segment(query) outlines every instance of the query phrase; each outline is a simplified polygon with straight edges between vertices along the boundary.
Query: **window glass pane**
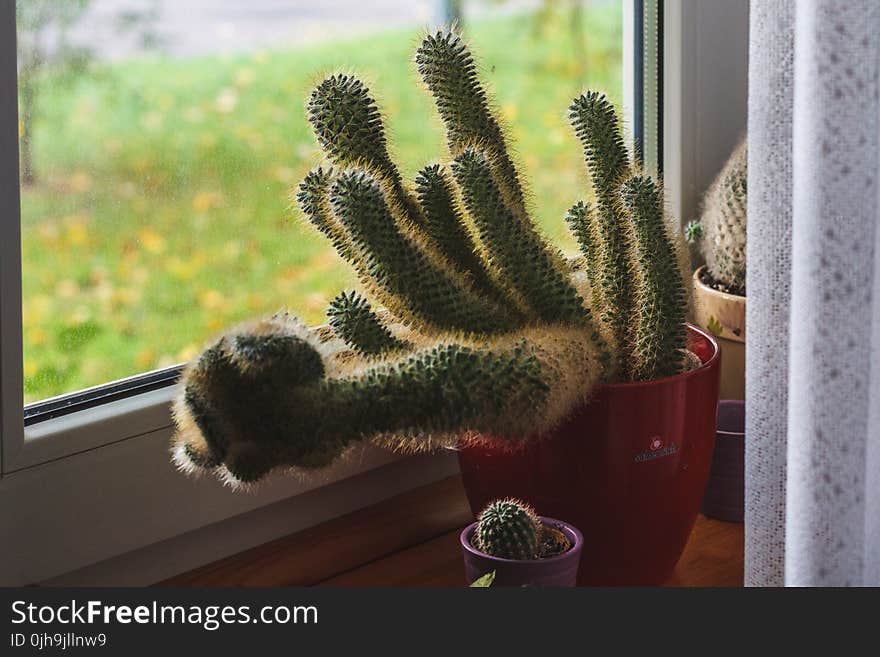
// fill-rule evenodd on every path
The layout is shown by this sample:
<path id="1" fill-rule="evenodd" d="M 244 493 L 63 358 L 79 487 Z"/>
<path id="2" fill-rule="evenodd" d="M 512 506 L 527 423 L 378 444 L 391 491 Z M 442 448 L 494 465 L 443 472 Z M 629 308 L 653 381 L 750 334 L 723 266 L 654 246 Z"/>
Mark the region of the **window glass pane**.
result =
<path id="1" fill-rule="evenodd" d="M 324 322 L 327 302 L 355 278 L 324 241 L 290 209 L 289 191 L 321 158 L 303 111 L 307 93 L 322 74 L 339 69 L 364 75 L 384 112 L 395 158 L 409 180 L 422 165 L 444 157 L 443 140 L 435 113 L 415 74 L 411 58 L 421 30 L 456 11 L 480 61 L 532 192 L 535 216 L 547 234 L 565 249 L 574 247 L 561 219 L 569 204 L 586 193 L 582 157 L 564 116 L 570 100 L 586 86 L 604 91 L 621 104 L 622 12 L 620 0 L 565 1 L 477 0 L 188 1 L 84 0 L 18 0 L 19 86 L 22 188 L 24 367 L 26 401 L 31 402 L 184 361 L 195 355 L 208 338 L 234 322 L 287 307 L 310 323 Z"/>

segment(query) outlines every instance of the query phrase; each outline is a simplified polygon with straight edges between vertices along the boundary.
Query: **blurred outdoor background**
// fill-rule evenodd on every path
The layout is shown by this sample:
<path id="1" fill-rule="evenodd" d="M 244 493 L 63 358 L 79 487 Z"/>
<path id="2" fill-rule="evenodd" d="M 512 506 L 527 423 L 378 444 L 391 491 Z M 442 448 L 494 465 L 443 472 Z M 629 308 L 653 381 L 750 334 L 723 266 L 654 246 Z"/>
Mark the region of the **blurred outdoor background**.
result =
<path id="1" fill-rule="evenodd" d="M 574 246 L 561 218 L 571 203 L 587 194 L 583 160 L 565 117 L 570 100 L 587 87 L 604 91 L 621 105 L 622 12 L 620 0 L 187 0 L 17 0 L 22 208 L 24 370 L 26 403 L 189 360 L 225 326 L 286 307 L 309 323 L 322 323 L 328 300 L 355 280 L 350 270 L 290 206 L 289 192 L 321 158 L 303 110 L 308 91 L 325 74 L 340 69 L 364 76 L 386 117 L 392 153 L 408 180 L 423 165 L 446 157 L 443 135 L 429 97 L 421 89 L 411 60 L 422 31 L 457 16 L 483 68 L 485 81 L 509 129 L 510 141 L 531 190 L 534 215 L 546 235 L 565 250 Z"/>

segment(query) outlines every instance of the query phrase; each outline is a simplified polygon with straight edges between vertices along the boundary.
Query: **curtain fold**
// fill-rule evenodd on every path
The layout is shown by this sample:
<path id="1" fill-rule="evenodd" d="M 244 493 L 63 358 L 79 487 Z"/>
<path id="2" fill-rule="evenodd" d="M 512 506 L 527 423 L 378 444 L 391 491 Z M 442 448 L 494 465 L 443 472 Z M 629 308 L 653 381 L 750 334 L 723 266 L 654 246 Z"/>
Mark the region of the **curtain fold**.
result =
<path id="1" fill-rule="evenodd" d="M 752 0 L 750 18 L 748 259 L 747 280 L 746 585 L 880 585 L 880 297 L 880 231 L 876 226 L 880 212 L 880 99 L 877 92 L 880 67 L 880 4 L 873 0 Z"/>

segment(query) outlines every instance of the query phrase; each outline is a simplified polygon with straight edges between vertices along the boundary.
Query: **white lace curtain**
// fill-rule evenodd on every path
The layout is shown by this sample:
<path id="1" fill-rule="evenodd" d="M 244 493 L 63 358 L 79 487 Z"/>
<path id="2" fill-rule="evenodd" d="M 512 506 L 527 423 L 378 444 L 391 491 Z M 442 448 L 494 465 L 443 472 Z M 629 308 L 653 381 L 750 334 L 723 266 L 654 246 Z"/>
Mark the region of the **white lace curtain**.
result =
<path id="1" fill-rule="evenodd" d="M 748 121 L 749 161 L 747 308 L 746 585 L 880 585 L 880 227 L 880 131 L 878 75 L 880 68 L 880 3 L 875 0 L 751 0 Z"/>

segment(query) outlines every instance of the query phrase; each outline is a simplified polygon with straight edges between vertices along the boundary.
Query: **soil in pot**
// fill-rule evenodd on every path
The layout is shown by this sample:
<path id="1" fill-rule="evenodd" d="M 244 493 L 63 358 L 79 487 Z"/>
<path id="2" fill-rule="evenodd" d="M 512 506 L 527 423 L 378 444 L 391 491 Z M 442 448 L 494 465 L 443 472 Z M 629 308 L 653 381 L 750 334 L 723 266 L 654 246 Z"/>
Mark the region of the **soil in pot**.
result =
<path id="1" fill-rule="evenodd" d="M 707 287 L 723 293 L 738 296 L 745 297 L 746 293 L 745 286 L 733 287 L 726 285 L 716 280 L 711 274 L 706 267 L 700 267 L 698 274 L 700 282 Z"/>
<path id="2" fill-rule="evenodd" d="M 572 546 L 571 541 L 559 530 L 554 527 L 543 526 L 538 559 L 553 557 L 568 551 Z"/>
<path id="3" fill-rule="evenodd" d="M 547 525 L 542 525 L 540 538 L 539 551 L 536 559 L 539 560 L 557 556 L 566 552 L 573 547 L 571 540 L 561 531 L 555 527 Z M 479 551 L 481 549 L 474 543 L 475 535 L 471 535 L 469 542 L 474 549 Z"/>

